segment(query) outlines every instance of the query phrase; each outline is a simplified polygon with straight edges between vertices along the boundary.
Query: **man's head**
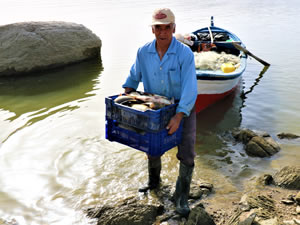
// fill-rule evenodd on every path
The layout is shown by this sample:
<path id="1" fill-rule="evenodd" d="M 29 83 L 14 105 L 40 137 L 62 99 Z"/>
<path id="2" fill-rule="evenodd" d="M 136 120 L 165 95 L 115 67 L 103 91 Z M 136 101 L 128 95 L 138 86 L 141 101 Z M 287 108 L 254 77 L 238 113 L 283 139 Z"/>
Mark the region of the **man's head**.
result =
<path id="1" fill-rule="evenodd" d="M 166 8 L 157 8 L 159 9 L 155 9 L 152 15 L 152 23 L 151 25 L 171 24 L 175 24 L 175 17 L 173 13 L 170 9 Z"/>
<path id="2" fill-rule="evenodd" d="M 175 17 L 173 13 L 170 9 L 166 8 L 161 8 L 154 10 L 152 17 L 152 31 L 154 35 L 155 33 L 156 39 L 160 44 L 166 45 L 169 45 L 171 42 L 173 33 L 175 33 Z"/>

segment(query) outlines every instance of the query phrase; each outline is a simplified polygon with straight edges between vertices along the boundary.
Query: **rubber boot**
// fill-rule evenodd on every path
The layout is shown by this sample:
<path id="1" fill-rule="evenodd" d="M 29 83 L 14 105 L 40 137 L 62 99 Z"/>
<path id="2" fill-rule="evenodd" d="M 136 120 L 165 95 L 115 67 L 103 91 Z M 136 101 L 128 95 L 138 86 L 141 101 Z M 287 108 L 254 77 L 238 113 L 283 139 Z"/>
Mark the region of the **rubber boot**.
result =
<path id="1" fill-rule="evenodd" d="M 148 176 L 149 176 L 148 180 L 148 184 L 145 186 L 139 189 L 139 192 L 147 192 L 148 190 L 152 190 L 157 188 L 159 185 L 160 180 L 161 164 L 161 157 L 153 159 L 148 159 Z"/>
<path id="2" fill-rule="evenodd" d="M 176 207 L 176 212 L 183 216 L 188 216 L 190 209 L 188 204 L 188 200 L 190 189 L 190 185 L 191 183 L 194 166 L 188 166 L 180 162 L 179 175 L 177 179 L 176 185 L 176 189 L 174 194 L 174 198 Z"/>

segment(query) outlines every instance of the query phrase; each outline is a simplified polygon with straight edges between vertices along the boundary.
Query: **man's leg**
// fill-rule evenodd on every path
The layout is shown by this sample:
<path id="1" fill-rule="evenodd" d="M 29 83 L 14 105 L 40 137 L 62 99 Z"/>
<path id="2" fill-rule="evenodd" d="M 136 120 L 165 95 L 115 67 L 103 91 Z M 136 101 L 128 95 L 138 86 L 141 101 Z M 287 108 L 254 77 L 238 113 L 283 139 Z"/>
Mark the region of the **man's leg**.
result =
<path id="1" fill-rule="evenodd" d="M 177 179 L 176 186 L 176 190 L 174 196 L 175 200 L 176 210 L 180 215 L 186 216 L 189 214 L 190 210 L 188 203 L 188 199 L 190 190 L 190 186 L 192 178 L 192 175 L 194 167 L 194 159 L 196 155 L 195 151 L 196 131 L 196 118 L 195 107 L 191 113 L 189 117 L 184 118 L 183 124 L 182 137 L 182 141 L 180 145 L 178 145 L 178 150 L 177 157 L 180 162 L 179 175 Z"/>
<path id="2" fill-rule="evenodd" d="M 148 181 L 147 185 L 139 189 L 139 192 L 146 192 L 149 190 L 156 189 L 159 185 L 160 180 L 161 164 L 161 156 L 155 157 L 148 155 Z"/>

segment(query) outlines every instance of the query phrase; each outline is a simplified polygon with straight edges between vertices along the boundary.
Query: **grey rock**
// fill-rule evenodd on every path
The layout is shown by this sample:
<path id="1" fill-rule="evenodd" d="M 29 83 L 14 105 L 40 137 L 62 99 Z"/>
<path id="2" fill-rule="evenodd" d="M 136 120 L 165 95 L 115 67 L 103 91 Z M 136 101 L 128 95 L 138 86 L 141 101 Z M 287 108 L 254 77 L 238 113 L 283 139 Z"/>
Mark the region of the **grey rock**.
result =
<path id="1" fill-rule="evenodd" d="M 192 209 L 189 215 L 187 222 L 186 221 L 185 225 L 216 225 L 212 218 L 211 217 L 205 210 L 204 208 L 200 207 L 196 207 Z"/>
<path id="2" fill-rule="evenodd" d="M 158 204 L 148 204 L 150 203 L 145 204 L 137 199 L 135 198 L 128 198 L 112 206 L 102 206 L 96 209 L 91 209 L 87 212 L 89 217 L 98 219 L 98 225 L 106 224 L 107 225 L 152 225 L 158 215 L 162 214 L 164 207 Z"/>
<path id="3" fill-rule="evenodd" d="M 295 134 L 290 133 L 286 133 L 282 132 L 283 133 L 279 133 L 277 136 L 278 138 L 283 139 L 295 139 L 300 138 L 300 136 Z"/>
<path id="4" fill-rule="evenodd" d="M 256 142 L 251 140 L 246 146 L 245 150 L 248 155 L 251 156 L 255 156 L 263 158 L 263 157 L 267 157 L 270 155 Z"/>
<path id="5" fill-rule="evenodd" d="M 258 178 L 256 182 L 257 182 L 258 185 L 268 185 L 272 184 L 273 178 L 270 174 L 264 174 Z"/>
<path id="6" fill-rule="evenodd" d="M 258 192 L 254 191 L 254 192 L 247 194 L 243 195 L 240 202 L 241 208 L 241 210 L 246 211 L 250 211 L 248 210 L 254 209 L 254 211 L 259 218 L 265 220 L 274 218 L 276 216 L 275 203 L 271 198 L 265 195 L 263 195 Z"/>
<path id="7" fill-rule="evenodd" d="M 101 40 L 94 33 L 82 25 L 74 23 L 62 22 L 53 22 L 27 22 L 17 23 L 0 26 L 0 76 L 15 75 L 54 68 L 78 62 L 92 58 L 100 58 Z"/>
<path id="8" fill-rule="evenodd" d="M 207 182 L 200 180 L 198 181 L 193 181 L 191 185 L 189 197 L 191 199 L 199 199 L 204 195 L 208 195 L 212 192 L 213 186 L 213 185 Z"/>
<path id="9" fill-rule="evenodd" d="M 274 218 L 266 220 L 259 221 L 259 225 L 279 225 L 279 223 L 277 217 Z"/>
<path id="10" fill-rule="evenodd" d="M 235 130 L 233 133 L 234 138 L 238 141 L 240 142 L 244 142 L 242 143 L 246 144 L 254 137 L 259 135 L 257 134 L 253 131 L 248 129 L 242 129 L 240 130 Z"/>
<path id="11" fill-rule="evenodd" d="M 279 151 L 280 148 L 279 147 L 271 137 L 264 138 L 259 136 L 255 136 L 250 140 L 246 146 L 246 151 L 248 155 L 253 156 L 264 157 L 271 156 L 275 154 Z"/>
<path id="12" fill-rule="evenodd" d="M 280 149 L 280 147 L 275 141 L 268 133 L 264 132 L 257 131 L 255 132 L 251 130 L 247 129 L 240 129 L 242 130 L 237 130 L 233 131 L 233 135 L 237 141 L 243 142 L 245 145 L 245 149 L 246 153 L 250 156 L 259 157 L 268 157 L 273 155 L 277 153 Z"/>
<path id="13" fill-rule="evenodd" d="M 256 216 L 256 213 L 251 213 L 247 218 L 239 222 L 238 225 L 251 225 L 253 222 Z"/>
<path id="14" fill-rule="evenodd" d="M 279 186 L 283 188 L 290 189 L 300 190 L 300 166 L 287 166 L 283 168 L 273 176 L 273 180 L 275 184 L 275 185 Z"/>

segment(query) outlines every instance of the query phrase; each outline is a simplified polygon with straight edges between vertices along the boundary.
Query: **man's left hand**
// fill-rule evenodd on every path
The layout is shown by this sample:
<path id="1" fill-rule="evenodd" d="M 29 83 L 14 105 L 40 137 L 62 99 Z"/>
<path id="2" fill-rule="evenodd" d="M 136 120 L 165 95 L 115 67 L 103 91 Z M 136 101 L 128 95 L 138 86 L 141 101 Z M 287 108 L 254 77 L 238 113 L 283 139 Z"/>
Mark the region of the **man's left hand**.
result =
<path id="1" fill-rule="evenodd" d="M 181 121 L 184 115 L 184 113 L 182 112 L 178 112 L 180 113 L 175 114 L 171 119 L 167 126 L 168 131 L 169 130 L 168 134 L 170 135 L 174 133 L 179 127 Z"/>

